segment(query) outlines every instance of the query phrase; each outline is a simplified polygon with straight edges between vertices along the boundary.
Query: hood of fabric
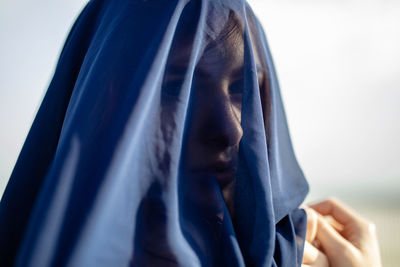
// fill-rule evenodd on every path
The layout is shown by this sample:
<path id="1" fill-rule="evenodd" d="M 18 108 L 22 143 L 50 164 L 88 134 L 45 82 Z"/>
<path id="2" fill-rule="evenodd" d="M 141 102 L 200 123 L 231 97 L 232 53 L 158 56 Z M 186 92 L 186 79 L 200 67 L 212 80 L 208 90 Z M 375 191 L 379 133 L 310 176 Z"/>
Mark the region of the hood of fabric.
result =
<path id="1" fill-rule="evenodd" d="M 302 247 L 305 231 L 305 214 L 298 209 L 308 191 L 308 185 L 294 155 L 273 62 L 263 30 L 248 4 L 241 0 L 134 0 L 130 1 L 92 0 L 86 6 L 71 29 L 61 54 L 54 76 L 19 157 L 0 205 L 0 240 L 7 263 L 23 266 L 237 266 L 297 266 L 301 261 Z"/>

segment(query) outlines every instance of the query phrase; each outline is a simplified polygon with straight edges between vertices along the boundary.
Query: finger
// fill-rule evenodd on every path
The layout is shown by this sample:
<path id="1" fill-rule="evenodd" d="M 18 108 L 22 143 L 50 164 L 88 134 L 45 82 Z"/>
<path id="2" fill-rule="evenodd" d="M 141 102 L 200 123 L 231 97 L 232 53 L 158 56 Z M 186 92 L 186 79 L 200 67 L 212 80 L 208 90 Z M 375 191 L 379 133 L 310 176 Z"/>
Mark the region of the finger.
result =
<path id="1" fill-rule="evenodd" d="M 318 239 L 314 239 L 312 243 L 311 244 L 316 248 L 319 250 L 322 250 L 322 248 L 319 240 Z"/>
<path id="2" fill-rule="evenodd" d="M 328 261 L 326 255 L 319 250 L 314 247 L 310 244 L 310 243 L 306 242 L 305 243 L 303 258 L 302 264 L 306 266 L 310 266 L 327 267 L 329 266 Z"/>
<path id="3" fill-rule="evenodd" d="M 341 224 L 331 216 L 329 215 L 325 217 L 324 217 L 329 224 L 338 232 L 341 233 L 344 229 L 344 225 Z"/>
<path id="4" fill-rule="evenodd" d="M 307 224 L 306 241 L 310 242 L 311 243 L 315 239 L 317 230 L 318 220 L 318 215 L 314 210 L 310 208 L 304 207 L 305 212 L 306 210 L 307 216 Z"/>
<path id="5" fill-rule="evenodd" d="M 304 245 L 304 250 L 302 263 L 307 264 L 313 264 L 316 260 L 318 256 L 319 250 L 317 249 L 308 242 L 306 241 Z"/>
<path id="6" fill-rule="evenodd" d="M 322 216 L 318 216 L 318 229 L 316 239 L 318 239 L 323 250 L 329 258 L 335 257 L 345 251 L 353 249 L 353 246 L 337 232 L 335 230 Z"/>
<path id="7" fill-rule="evenodd" d="M 317 212 L 313 209 L 307 206 L 302 205 L 301 208 L 302 208 L 306 211 L 307 215 L 307 223 L 306 240 L 311 243 L 314 241 L 316 235 L 317 229 L 317 222 L 318 216 Z M 326 216 L 325 218 L 330 225 L 338 232 L 340 233 L 344 230 L 344 226 L 337 221 L 331 216 Z"/>
<path id="8" fill-rule="evenodd" d="M 345 226 L 349 224 L 358 223 L 360 219 L 360 216 L 349 207 L 344 204 L 338 200 L 334 198 L 331 198 L 324 201 L 317 203 L 308 205 L 322 215 L 330 215 L 337 221 Z"/>

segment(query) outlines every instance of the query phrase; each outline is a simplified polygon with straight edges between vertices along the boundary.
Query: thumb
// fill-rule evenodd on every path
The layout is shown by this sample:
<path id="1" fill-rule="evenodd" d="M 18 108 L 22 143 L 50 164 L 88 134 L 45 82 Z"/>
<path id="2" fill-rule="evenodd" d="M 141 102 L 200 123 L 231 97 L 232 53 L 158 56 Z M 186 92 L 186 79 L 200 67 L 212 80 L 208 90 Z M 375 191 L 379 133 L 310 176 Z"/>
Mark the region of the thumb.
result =
<path id="1" fill-rule="evenodd" d="M 307 225 L 306 240 L 307 242 L 312 243 L 314 240 L 316 236 L 317 230 L 318 216 L 317 212 L 310 208 L 304 207 L 305 212 L 306 210 L 307 216 Z"/>

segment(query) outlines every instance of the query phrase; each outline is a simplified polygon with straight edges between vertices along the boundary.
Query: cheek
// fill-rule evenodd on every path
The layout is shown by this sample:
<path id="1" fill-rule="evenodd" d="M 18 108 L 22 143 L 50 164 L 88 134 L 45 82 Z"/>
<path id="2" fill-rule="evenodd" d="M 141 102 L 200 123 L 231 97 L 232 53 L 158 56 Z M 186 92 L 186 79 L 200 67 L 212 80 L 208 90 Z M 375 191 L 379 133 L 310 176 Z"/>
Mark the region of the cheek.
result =
<path id="1" fill-rule="evenodd" d="M 189 150 L 198 150 L 200 146 L 196 145 L 200 142 L 198 141 L 202 134 L 202 131 L 204 131 L 204 124 L 207 119 L 207 108 L 205 104 L 199 96 L 195 95 L 190 103 L 188 116 L 185 135 L 186 133 L 187 146 Z"/>

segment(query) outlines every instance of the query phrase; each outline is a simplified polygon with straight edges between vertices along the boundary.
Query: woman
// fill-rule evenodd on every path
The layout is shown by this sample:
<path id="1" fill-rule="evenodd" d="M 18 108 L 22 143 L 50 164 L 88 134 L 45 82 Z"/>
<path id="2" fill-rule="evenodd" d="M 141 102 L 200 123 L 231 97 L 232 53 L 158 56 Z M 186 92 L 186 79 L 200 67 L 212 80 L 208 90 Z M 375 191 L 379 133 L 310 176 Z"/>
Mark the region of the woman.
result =
<path id="1" fill-rule="evenodd" d="M 293 266 L 301 265 L 306 226 L 306 213 L 298 208 L 308 191 L 308 186 L 294 156 L 273 65 L 262 29 L 247 4 L 241 0 L 143 1 L 92 0 L 88 3 L 69 34 L 52 81 L 14 169 L 0 206 L 1 258 L 4 265 L 31 266 L 69 265 L 74 266 Z"/>

